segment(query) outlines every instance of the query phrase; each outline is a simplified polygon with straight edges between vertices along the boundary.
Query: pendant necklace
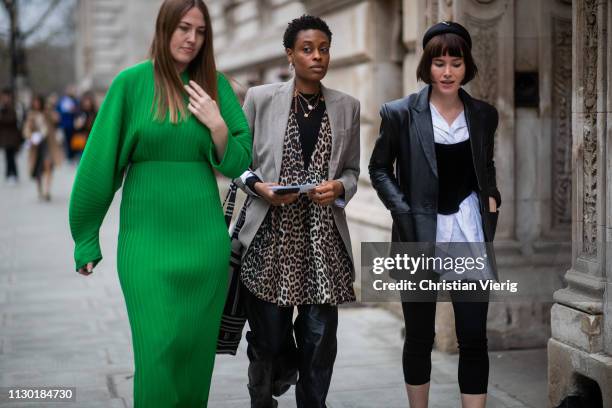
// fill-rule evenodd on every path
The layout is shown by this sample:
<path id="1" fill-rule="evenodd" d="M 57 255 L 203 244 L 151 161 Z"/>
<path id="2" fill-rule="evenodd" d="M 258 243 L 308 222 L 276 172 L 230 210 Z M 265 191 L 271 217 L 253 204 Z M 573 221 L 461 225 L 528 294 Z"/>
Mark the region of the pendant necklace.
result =
<path id="1" fill-rule="evenodd" d="M 297 115 L 297 105 L 299 104 L 303 112 L 305 118 L 308 118 L 312 111 L 317 108 L 319 104 L 324 98 L 318 93 L 310 98 L 306 97 L 296 90 L 294 95 L 295 101 L 294 106 L 295 104 L 295 112 Z M 316 102 L 312 103 L 311 98 L 313 99 L 316 98 Z M 304 108 L 304 102 L 307 105 Z"/>
<path id="2" fill-rule="evenodd" d="M 311 99 L 313 99 L 317 98 L 317 103 L 318 101 L 319 93 L 318 93 L 314 95 L 309 98 L 306 98 L 302 93 L 298 91 L 298 96 L 305 102 L 306 102 L 308 108 L 311 112 L 314 108 L 314 107 L 312 104 Z"/>

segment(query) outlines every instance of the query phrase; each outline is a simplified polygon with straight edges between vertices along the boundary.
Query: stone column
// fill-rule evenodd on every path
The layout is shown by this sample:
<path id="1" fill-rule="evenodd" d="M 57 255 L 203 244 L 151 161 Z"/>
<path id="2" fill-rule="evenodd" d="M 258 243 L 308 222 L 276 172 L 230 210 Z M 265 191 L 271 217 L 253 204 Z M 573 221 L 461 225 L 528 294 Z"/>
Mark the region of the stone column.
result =
<path id="1" fill-rule="evenodd" d="M 552 337 L 548 343 L 549 363 L 549 403 L 554 408 L 568 395 L 581 394 L 595 407 L 598 400 L 603 402 L 603 408 L 612 408 L 612 309 L 610 292 L 612 276 L 612 264 L 610 256 L 612 202 L 608 185 L 612 179 L 610 160 L 612 156 L 611 76 L 609 69 L 612 59 L 611 45 L 612 3 L 605 0 L 573 1 L 573 79 L 572 121 L 573 142 L 572 157 L 574 166 L 572 173 L 572 265 L 565 276 L 568 286 L 555 293 L 555 304 L 552 310 Z"/>
<path id="2" fill-rule="evenodd" d="M 540 111 L 542 116 L 541 137 L 546 149 L 538 149 L 539 160 L 537 169 L 541 191 L 539 206 L 546 211 L 539 211 L 539 221 L 542 225 L 541 234 L 546 237 L 570 242 L 572 213 L 571 196 L 572 159 L 571 155 L 572 141 L 572 118 L 571 114 L 572 92 L 572 13 L 571 0 L 547 0 L 542 2 L 543 16 L 539 22 L 546 34 L 540 37 L 540 59 L 543 65 L 539 75 L 540 85 Z"/>

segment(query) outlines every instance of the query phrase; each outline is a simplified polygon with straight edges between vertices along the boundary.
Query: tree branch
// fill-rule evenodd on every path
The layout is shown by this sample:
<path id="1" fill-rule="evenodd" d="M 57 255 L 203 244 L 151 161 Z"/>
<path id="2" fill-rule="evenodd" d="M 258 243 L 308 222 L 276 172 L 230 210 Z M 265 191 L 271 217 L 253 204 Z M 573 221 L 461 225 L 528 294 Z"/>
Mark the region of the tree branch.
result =
<path id="1" fill-rule="evenodd" d="M 36 22 L 31 27 L 31 28 L 25 31 L 21 35 L 21 39 L 25 41 L 26 39 L 38 30 L 45 21 L 52 13 L 56 7 L 62 0 L 51 0 L 46 10 Z M 2 0 L 5 1 L 7 0 Z"/>
<path id="2" fill-rule="evenodd" d="M 45 38 L 31 45 L 48 44 L 49 44 L 49 39 L 55 39 L 60 36 L 63 35 L 68 35 L 72 34 L 70 26 L 62 25 L 58 27 L 57 27 L 46 35 L 45 34 Z"/>
<path id="3" fill-rule="evenodd" d="M 9 0 L 0 0 L 0 4 L 1 4 L 3 8 L 5 13 L 6 13 L 6 17 L 10 20 L 11 16 L 10 9 L 11 6 L 13 1 Z"/>

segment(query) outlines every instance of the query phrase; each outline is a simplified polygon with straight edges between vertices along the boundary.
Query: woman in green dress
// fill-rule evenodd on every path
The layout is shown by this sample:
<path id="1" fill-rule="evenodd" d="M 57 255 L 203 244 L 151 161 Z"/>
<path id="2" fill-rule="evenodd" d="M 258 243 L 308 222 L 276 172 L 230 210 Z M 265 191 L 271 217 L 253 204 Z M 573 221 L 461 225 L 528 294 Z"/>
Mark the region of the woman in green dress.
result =
<path id="1" fill-rule="evenodd" d="M 130 321 L 135 358 L 134 407 L 201 407 L 207 404 L 220 319 L 225 300 L 230 243 L 220 201 L 214 170 L 230 178 L 239 176 L 251 163 L 251 137 L 248 124 L 239 103 L 226 78 L 216 71 L 213 55 L 213 38 L 209 14 L 202 0 L 166 0 L 160 8 L 150 59 L 122 71 L 113 81 L 97 117 L 77 172 L 70 203 L 70 226 L 75 245 L 76 272 L 88 276 L 102 257 L 99 244 L 99 229 L 115 193 L 123 182 L 117 267 Z"/>

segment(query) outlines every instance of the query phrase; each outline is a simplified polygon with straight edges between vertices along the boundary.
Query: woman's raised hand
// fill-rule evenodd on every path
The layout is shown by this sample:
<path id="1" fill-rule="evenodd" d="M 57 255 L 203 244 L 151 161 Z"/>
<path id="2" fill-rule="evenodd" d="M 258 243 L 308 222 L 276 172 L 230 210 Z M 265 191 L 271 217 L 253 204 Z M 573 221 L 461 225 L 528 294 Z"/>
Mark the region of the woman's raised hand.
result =
<path id="1" fill-rule="evenodd" d="M 189 99 L 188 110 L 202 123 L 212 131 L 220 129 L 226 128 L 226 124 L 222 117 L 218 106 L 215 100 L 210 97 L 195 81 L 190 80 L 188 85 L 183 86 L 189 95 Z"/>

